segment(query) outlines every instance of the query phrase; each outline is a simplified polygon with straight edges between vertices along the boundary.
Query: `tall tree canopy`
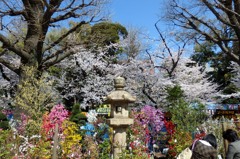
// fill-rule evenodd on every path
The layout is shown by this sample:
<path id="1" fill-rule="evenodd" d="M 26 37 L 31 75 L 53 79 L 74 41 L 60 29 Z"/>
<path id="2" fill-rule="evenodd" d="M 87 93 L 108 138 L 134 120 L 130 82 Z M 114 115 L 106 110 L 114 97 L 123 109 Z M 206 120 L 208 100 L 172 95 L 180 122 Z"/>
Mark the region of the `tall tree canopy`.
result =
<path id="1" fill-rule="evenodd" d="M 240 51 L 239 47 L 240 33 L 240 1 L 232 0 L 197 0 L 193 1 L 189 0 L 182 1 L 178 0 L 169 0 L 168 2 L 169 6 L 168 7 L 166 16 L 174 25 L 179 27 L 184 28 L 184 34 L 182 34 L 190 37 L 194 37 L 195 42 L 201 43 L 203 41 L 209 41 L 217 45 L 219 49 L 231 59 L 231 61 L 234 61 L 240 65 Z"/>
<path id="2" fill-rule="evenodd" d="M 205 66 L 204 69 L 208 69 L 208 76 L 211 80 L 219 85 L 219 90 L 224 90 L 231 86 L 231 82 L 232 74 L 233 67 L 237 67 L 232 65 L 231 64 L 231 59 L 222 52 L 217 51 L 216 47 L 213 43 L 205 42 L 200 45 L 196 45 L 195 48 L 195 53 L 190 57 L 199 64 L 203 66 Z"/>
<path id="3" fill-rule="evenodd" d="M 2 0 L 0 3 L 1 8 L 0 9 L 1 27 L 0 34 L 0 41 L 2 45 L 0 49 L 0 63 L 16 73 L 21 77 L 22 73 L 21 68 L 23 65 L 32 66 L 37 66 L 38 70 L 43 70 L 59 62 L 70 55 L 74 53 L 71 49 L 72 45 L 78 45 L 69 39 L 73 37 L 72 33 L 85 24 L 96 22 L 102 19 L 103 16 L 100 14 L 102 10 L 101 6 L 106 3 L 106 1 L 92 0 L 86 0 L 82 1 L 76 0 Z M 67 28 L 53 41 L 47 41 L 46 38 L 49 31 L 54 27 L 56 28 L 66 26 L 71 19 L 78 23 Z M 20 64 L 13 63 L 10 57 L 14 55 L 20 60 Z M 23 31 L 20 34 L 19 30 Z"/>
<path id="4" fill-rule="evenodd" d="M 86 44 L 88 48 L 93 48 L 96 50 L 100 48 L 109 47 L 108 50 L 108 55 L 113 56 L 111 55 L 115 55 L 121 52 L 121 50 L 119 47 L 115 47 L 112 45 L 110 44 L 115 44 L 119 42 L 120 42 L 121 37 L 123 39 L 127 37 L 128 33 L 126 28 L 120 24 L 118 23 L 105 22 L 101 22 L 92 26 L 89 34 L 86 34 L 87 38 L 86 36 L 87 39 L 85 43 Z"/>

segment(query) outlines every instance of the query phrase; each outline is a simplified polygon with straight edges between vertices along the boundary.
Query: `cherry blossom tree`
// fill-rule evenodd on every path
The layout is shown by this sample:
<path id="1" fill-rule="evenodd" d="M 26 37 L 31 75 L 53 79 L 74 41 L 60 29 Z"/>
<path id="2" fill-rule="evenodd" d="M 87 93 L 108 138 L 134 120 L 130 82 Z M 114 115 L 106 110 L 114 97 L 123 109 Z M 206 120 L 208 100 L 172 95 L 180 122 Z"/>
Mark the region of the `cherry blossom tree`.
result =
<path id="1" fill-rule="evenodd" d="M 91 106 L 103 102 L 103 97 L 113 90 L 113 79 L 118 76 L 123 76 L 126 80 L 126 87 L 125 89 L 133 95 L 137 97 L 136 105 L 141 106 L 148 104 L 155 106 L 164 107 L 165 105 L 167 93 L 166 90 L 169 86 L 180 85 L 185 93 L 186 100 L 191 101 L 197 100 L 202 102 L 206 101 L 216 93 L 216 85 L 211 83 L 206 77 L 205 79 L 206 72 L 201 72 L 201 67 L 194 63 L 189 59 L 180 58 L 177 65 L 172 73 L 170 78 L 168 72 L 164 69 L 158 69 L 161 67 L 155 67 L 161 65 L 170 68 L 172 63 L 167 61 L 172 61 L 170 57 L 161 62 L 157 62 L 153 58 L 144 60 L 134 59 L 126 61 L 120 61 L 117 63 L 108 63 L 112 57 L 106 57 L 103 51 L 97 56 L 86 51 L 85 53 L 79 53 L 70 58 L 65 60 L 60 66 L 66 70 L 71 70 L 72 75 L 70 77 L 65 71 L 62 75 L 58 83 L 59 87 L 63 88 L 63 98 L 80 97 L 81 107 Z M 193 64 L 192 67 L 188 65 Z"/>
<path id="2" fill-rule="evenodd" d="M 110 62 L 117 57 L 111 56 L 107 56 L 107 48 L 99 50 L 97 55 L 88 50 L 83 51 L 81 48 L 75 48 L 77 53 L 63 61 L 59 66 L 63 71 L 58 81 L 57 87 L 59 87 L 62 92 L 63 98 L 69 99 L 74 97 L 76 102 L 80 102 L 82 107 L 93 106 L 102 103 L 104 98 L 109 92 L 113 90 L 113 79 L 118 76 L 124 77 L 126 81 L 126 85 L 125 89 L 133 95 L 137 97 L 136 105 L 139 106 L 150 105 L 160 107 L 166 106 L 167 88 L 176 85 L 180 85 L 185 93 L 185 97 L 188 101 L 192 101 L 196 100 L 204 102 L 213 96 L 215 92 L 216 85 L 212 84 L 205 76 L 207 72 L 201 72 L 201 66 L 199 66 L 189 59 L 183 58 L 184 50 L 179 48 L 176 52 L 172 48 L 168 47 L 167 43 L 163 43 L 160 48 L 153 53 L 146 52 L 141 59 L 135 58 L 129 58 L 126 60 L 122 60 L 118 59 L 117 63 Z M 116 48 L 120 47 L 124 48 L 126 45 L 125 41 L 120 42 L 122 43 L 114 44 Z M 163 52 L 162 48 L 165 48 L 165 52 Z M 65 70 L 71 70 L 69 72 Z"/>
<path id="3" fill-rule="evenodd" d="M 171 78 L 173 83 L 179 85 L 184 92 L 186 101 L 190 101 L 191 102 L 195 100 L 197 100 L 201 102 L 205 102 L 212 99 L 216 96 L 217 90 L 217 85 L 210 81 L 209 80 L 206 76 L 206 71 L 200 71 L 202 70 L 202 66 L 198 66 L 198 64 L 191 60 L 187 58 L 181 58 L 176 68 L 173 73 Z"/>
<path id="4" fill-rule="evenodd" d="M 61 93 L 63 98 L 69 100 L 74 98 L 74 102 L 81 102 L 81 107 L 92 106 L 101 103 L 103 96 L 113 88 L 112 83 L 118 69 L 121 69 L 121 66 L 117 64 L 113 64 L 110 62 L 114 57 L 110 56 L 106 56 L 108 52 L 107 53 L 108 47 L 98 52 L 97 54 L 92 52 L 89 50 L 84 50 L 84 51 L 80 48 L 75 47 L 75 51 L 78 52 L 74 55 L 62 61 L 62 63 L 56 66 L 61 67 L 60 77 L 54 79 L 58 82 L 56 86 Z M 113 46 L 108 46 L 111 47 Z"/>
<path id="5" fill-rule="evenodd" d="M 76 102 L 81 102 L 82 107 L 90 106 L 94 106 L 96 104 L 100 104 L 108 93 L 113 90 L 113 79 L 118 76 L 123 76 L 126 80 L 126 90 L 136 96 L 140 97 L 138 101 L 139 105 L 144 99 L 144 97 L 149 100 L 151 98 L 146 97 L 147 91 L 151 92 L 150 88 L 155 86 L 159 89 L 161 88 L 155 84 L 159 84 L 162 82 L 155 82 L 159 80 L 152 70 L 151 65 L 149 65 L 148 61 L 137 60 L 135 59 L 124 61 L 119 61 L 116 63 L 111 63 L 112 59 L 117 58 L 112 56 L 106 56 L 108 48 L 99 51 L 97 55 L 86 50 L 85 52 L 82 51 L 68 58 L 58 65 L 62 70 L 60 78 L 57 79 L 57 86 L 62 92 L 62 97 L 68 99 L 75 98 Z M 149 83 L 152 79 L 154 82 Z M 77 47 L 75 51 L 78 51 Z M 149 103 L 145 101 L 144 103 Z M 69 72 L 66 70 L 70 70 Z"/>

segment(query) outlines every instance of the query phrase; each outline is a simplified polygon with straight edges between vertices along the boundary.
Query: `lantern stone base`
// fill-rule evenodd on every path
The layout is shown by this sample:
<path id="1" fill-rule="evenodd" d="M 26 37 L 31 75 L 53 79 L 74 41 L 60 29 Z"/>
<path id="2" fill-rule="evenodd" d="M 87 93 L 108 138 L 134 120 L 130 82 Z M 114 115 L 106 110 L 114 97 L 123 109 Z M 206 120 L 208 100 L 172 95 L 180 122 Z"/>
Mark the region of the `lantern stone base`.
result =
<path id="1" fill-rule="evenodd" d="M 114 159 L 118 159 L 120 154 L 122 153 L 125 148 L 126 150 L 126 139 L 127 133 L 126 135 L 126 130 L 129 125 L 133 124 L 133 119 L 129 118 L 125 118 L 121 117 L 123 118 L 112 118 L 107 120 L 107 123 L 112 127 L 113 127 L 114 132 L 113 135 L 113 141 Z"/>
<path id="2" fill-rule="evenodd" d="M 127 126 L 133 124 L 133 119 L 129 118 L 110 118 L 112 119 L 108 119 L 107 122 L 109 125 L 114 127 L 115 126 Z"/>

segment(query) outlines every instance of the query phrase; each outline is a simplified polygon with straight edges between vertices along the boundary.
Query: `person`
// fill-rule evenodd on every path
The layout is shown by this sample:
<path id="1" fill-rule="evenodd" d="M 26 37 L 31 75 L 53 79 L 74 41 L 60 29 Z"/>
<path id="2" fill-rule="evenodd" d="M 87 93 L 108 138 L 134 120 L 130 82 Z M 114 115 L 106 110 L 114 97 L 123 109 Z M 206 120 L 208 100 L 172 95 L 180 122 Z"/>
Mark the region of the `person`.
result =
<path id="1" fill-rule="evenodd" d="M 217 142 L 216 137 L 212 134 L 208 134 L 201 139 L 196 141 L 191 147 L 192 151 L 192 154 L 191 159 L 217 159 Z"/>
<path id="2" fill-rule="evenodd" d="M 238 135 L 236 131 L 231 129 L 227 129 L 227 130 L 223 132 L 223 138 L 227 140 L 229 142 L 228 149 L 226 155 L 226 159 L 240 159 L 240 141 Z"/>

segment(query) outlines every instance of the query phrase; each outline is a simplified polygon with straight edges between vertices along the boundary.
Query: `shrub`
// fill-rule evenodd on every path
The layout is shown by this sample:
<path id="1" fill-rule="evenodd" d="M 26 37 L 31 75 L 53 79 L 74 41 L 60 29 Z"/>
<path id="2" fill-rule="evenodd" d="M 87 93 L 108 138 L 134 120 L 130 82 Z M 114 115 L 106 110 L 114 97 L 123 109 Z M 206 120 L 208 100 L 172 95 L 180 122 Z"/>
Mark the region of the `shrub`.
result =
<path id="1" fill-rule="evenodd" d="M 9 129 L 9 122 L 6 115 L 4 114 L 0 111 L 0 129 L 5 130 Z"/>

